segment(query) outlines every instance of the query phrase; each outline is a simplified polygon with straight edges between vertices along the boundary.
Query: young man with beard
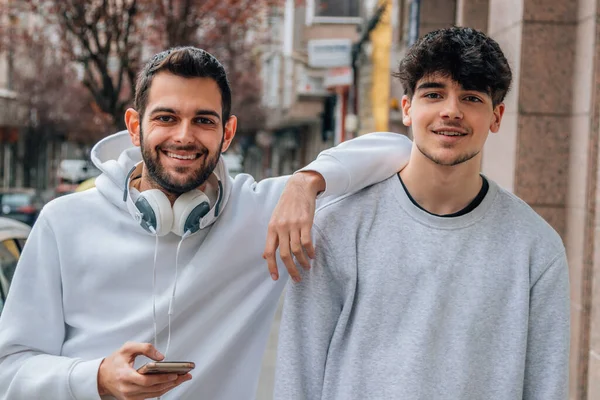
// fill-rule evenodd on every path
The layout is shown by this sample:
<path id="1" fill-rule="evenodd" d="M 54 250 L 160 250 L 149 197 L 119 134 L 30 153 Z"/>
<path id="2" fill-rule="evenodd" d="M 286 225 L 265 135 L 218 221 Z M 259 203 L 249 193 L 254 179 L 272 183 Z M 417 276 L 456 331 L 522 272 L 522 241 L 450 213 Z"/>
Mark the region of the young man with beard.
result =
<path id="1" fill-rule="evenodd" d="M 102 173 L 96 180 L 96 189 L 56 199 L 44 208 L 24 249 L 0 322 L 0 400 L 50 399 L 149 398 L 232 400 L 254 398 L 263 354 L 275 310 L 286 279 L 273 282 L 262 266 L 268 221 L 287 181 L 277 220 L 292 220 L 298 212 L 311 217 L 290 229 L 275 231 L 282 255 L 290 262 L 290 249 L 297 253 L 299 242 L 311 253 L 310 230 L 317 192 L 334 195 L 356 190 L 390 176 L 409 159 L 408 140 L 396 134 L 367 135 L 323 154 L 306 172 L 256 183 L 248 174 L 230 178 L 219 154 L 229 147 L 236 130 L 237 118 L 231 115 L 231 93 L 224 69 L 216 59 L 200 49 L 185 47 L 158 53 L 140 73 L 135 92 L 135 109 L 126 110 L 127 131 L 106 138 L 94 147 L 91 157 Z M 148 359 L 195 362 L 196 368 L 190 375 L 141 375 L 136 369 Z"/>
<path id="2" fill-rule="evenodd" d="M 405 400 L 472 399 L 512 400 L 516 399 L 565 400 L 567 396 L 569 335 L 569 299 L 568 270 L 564 247 L 558 234 L 524 202 L 480 173 L 481 152 L 489 132 L 498 133 L 505 107 L 503 101 L 511 82 L 511 70 L 497 42 L 473 29 L 456 27 L 430 32 L 409 49 L 397 73 L 406 91 L 402 103 L 404 125 L 411 127 L 414 139 L 409 163 L 397 176 L 318 209 L 314 222 L 315 242 L 319 249 L 312 269 L 304 274 L 303 283 L 288 287 L 281 326 L 275 388 L 275 400 L 314 399 L 400 399 Z"/>

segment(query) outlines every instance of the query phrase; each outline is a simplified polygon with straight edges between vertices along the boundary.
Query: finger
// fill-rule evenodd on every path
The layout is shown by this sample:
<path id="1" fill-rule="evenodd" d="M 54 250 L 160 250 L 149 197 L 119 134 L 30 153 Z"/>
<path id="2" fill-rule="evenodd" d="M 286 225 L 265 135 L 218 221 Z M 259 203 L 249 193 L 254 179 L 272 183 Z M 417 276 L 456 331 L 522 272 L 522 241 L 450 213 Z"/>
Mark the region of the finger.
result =
<path id="1" fill-rule="evenodd" d="M 270 227 L 268 233 L 267 239 L 267 243 L 263 254 L 263 258 L 266 259 L 268 265 L 268 269 L 272 279 L 276 281 L 279 277 L 278 269 L 276 259 L 276 251 L 278 244 L 278 236 L 275 232 L 275 230 Z"/>
<path id="2" fill-rule="evenodd" d="M 301 231 L 301 239 L 302 246 L 310 258 L 313 259 L 315 258 L 315 251 L 312 240 L 311 231 L 311 227 L 303 227 Z"/>
<path id="3" fill-rule="evenodd" d="M 148 398 L 153 398 L 160 397 L 181 384 L 192 379 L 191 375 L 190 374 L 186 374 L 181 376 L 173 383 L 171 387 L 167 387 L 161 390 L 150 393 L 145 394 L 146 397 L 142 397 L 145 399 Z"/>
<path id="4" fill-rule="evenodd" d="M 164 383 L 162 383 L 146 387 L 139 387 L 139 393 L 146 394 L 151 394 L 161 392 L 165 390 L 170 390 L 177 386 L 186 380 L 180 376 L 176 376 L 174 380 Z"/>
<path id="5" fill-rule="evenodd" d="M 307 259 L 302 246 L 300 236 L 300 232 L 294 229 L 290 233 L 290 244 L 291 250 L 296 259 L 305 270 L 310 269 L 310 265 Z M 294 270 L 296 267 L 294 264 Z"/>
<path id="6" fill-rule="evenodd" d="M 169 374 L 157 374 L 147 375 L 141 374 L 136 371 L 135 370 L 135 374 L 130 377 L 128 381 L 138 386 L 148 388 L 157 385 L 168 383 L 172 383 L 176 381 L 179 375 L 173 373 Z"/>
<path id="7" fill-rule="evenodd" d="M 152 344 L 148 343 L 127 342 L 121 349 L 121 353 L 123 353 L 126 357 L 131 358 L 139 355 L 143 355 L 151 359 L 158 361 L 162 360 L 164 357 L 161 353 L 156 350 Z"/>
<path id="8" fill-rule="evenodd" d="M 300 282 L 301 278 L 300 274 L 297 269 L 293 259 L 290 247 L 290 238 L 288 232 L 284 232 L 279 234 L 279 251 L 280 257 L 287 269 L 292 279 L 296 282 Z"/>

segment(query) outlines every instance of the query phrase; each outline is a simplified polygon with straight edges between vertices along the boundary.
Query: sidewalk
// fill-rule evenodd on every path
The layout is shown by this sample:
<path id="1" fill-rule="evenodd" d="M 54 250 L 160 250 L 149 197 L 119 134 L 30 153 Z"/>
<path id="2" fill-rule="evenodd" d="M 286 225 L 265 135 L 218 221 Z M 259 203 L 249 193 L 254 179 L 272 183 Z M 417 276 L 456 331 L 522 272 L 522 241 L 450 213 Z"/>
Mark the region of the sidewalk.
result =
<path id="1" fill-rule="evenodd" d="M 282 309 L 283 299 L 283 295 L 280 300 L 279 304 L 272 327 L 266 350 L 264 355 L 258 389 L 256 395 L 256 400 L 272 400 L 272 394 L 274 382 L 274 376 L 278 335 Z"/>

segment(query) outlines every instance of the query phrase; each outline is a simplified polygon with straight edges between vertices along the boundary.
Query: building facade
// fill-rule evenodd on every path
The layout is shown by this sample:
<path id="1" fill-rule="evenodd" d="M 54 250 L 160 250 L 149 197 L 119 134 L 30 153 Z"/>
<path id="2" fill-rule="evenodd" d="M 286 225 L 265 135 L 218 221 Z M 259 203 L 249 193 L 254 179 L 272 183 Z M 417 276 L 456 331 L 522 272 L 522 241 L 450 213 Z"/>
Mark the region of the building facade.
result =
<path id="1" fill-rule="evenodd" d="M 307 0 L 298 7 L 295 0 L 286 0 L 285 6 L 272 11 L 269 20 L 270 36 L 281 40 L 274 40 L 263 53 L 262 67 L 263 77 L 263 105 L 267 111 L 266 130 L 258 133 L 250 145 L 245 146 L 245 169 L 253 174 L 257 179 L 291 173 L 314 159 L 320 151 L 344 140 L 344 124 L 350 86 L 352 82 L 350 63 L 350 48 L 359 36 L 359 29 L 363 21 L 361 0 Z"/>

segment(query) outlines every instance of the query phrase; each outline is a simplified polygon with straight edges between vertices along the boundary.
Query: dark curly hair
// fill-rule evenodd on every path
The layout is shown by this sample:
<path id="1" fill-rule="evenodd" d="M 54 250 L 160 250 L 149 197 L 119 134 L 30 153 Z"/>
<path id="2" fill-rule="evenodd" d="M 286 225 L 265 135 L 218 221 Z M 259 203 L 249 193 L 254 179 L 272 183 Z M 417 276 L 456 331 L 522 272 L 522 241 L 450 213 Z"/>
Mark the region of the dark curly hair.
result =
<path id="1" fill-rule="evenodd" d="M 412 98 L 418 81 L 424 77 L 435 74 L 441 74 L 448 77 L 457 82 L 466 90 L 474 90 L 490 94 L 494 107 L 502 102 L 510 88 L 512 77 L 511 69 L 498 43 L 480 31 L 471 28 L 461 27 L 452 27 L 434 31 L 425 35 L 409 48 L 406 55 L 399 64 L 399 70 L 394 76 L 399 78 L 404 88 L 404 93 Z"/>
<path id="2" fill-rule="evenodd" d="M 158 72 L 165 71 L 186 78 L 211 78 L 216 82 L 220 89 L 222 100 L 222 122 L 224 126 L 230 117 L 232 96 L 230 85 L 228 81 L 224 67 L 216 58 L 204 50 L 190 46 L 184 47 L 176 47 L 161 52 L 155 55 L 144 67 L 138 76 L 135 89 L 134 107 L 142 117 L 147 105 L 148 97 L 153 78 Z"/>

